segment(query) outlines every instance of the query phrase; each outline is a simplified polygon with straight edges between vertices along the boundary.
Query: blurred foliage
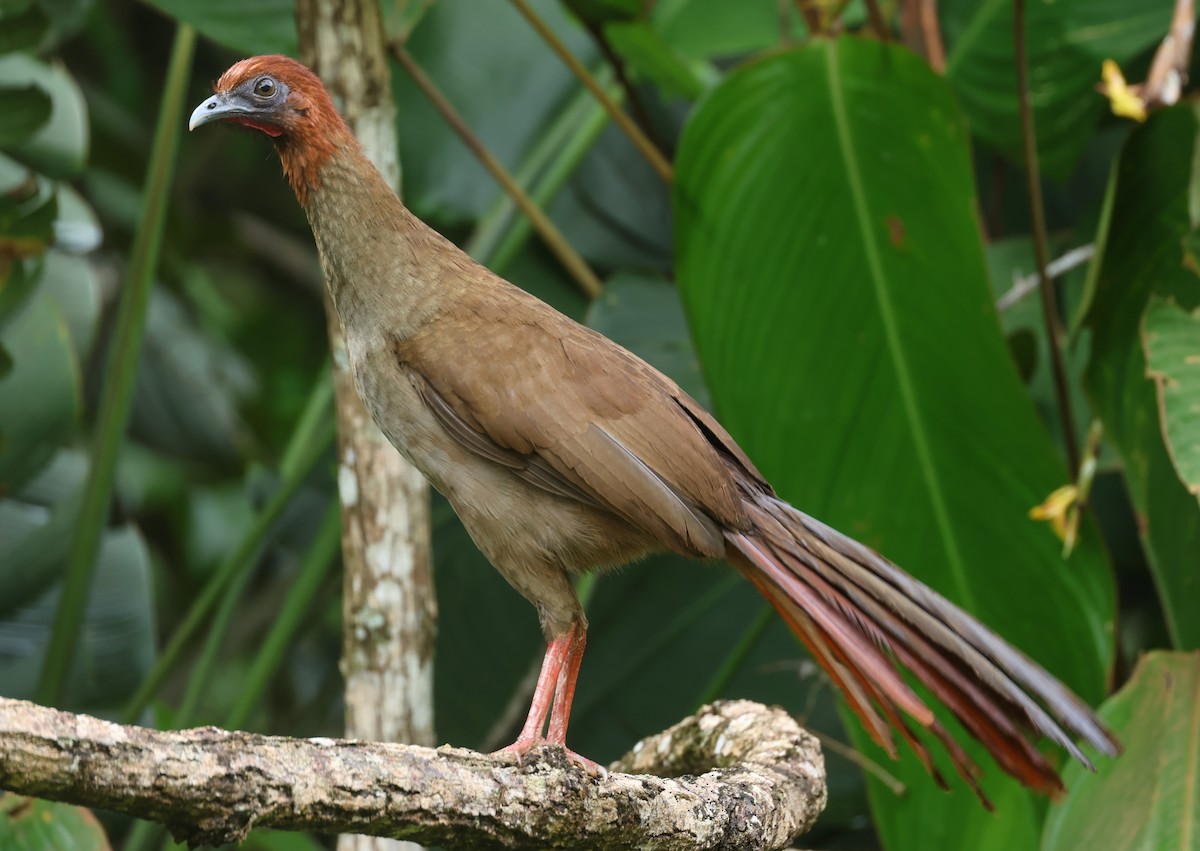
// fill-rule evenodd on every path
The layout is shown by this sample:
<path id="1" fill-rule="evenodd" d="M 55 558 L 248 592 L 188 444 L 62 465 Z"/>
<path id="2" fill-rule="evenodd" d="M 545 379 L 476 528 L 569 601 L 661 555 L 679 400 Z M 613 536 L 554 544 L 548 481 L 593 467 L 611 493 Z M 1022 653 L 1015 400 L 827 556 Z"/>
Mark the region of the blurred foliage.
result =
<path id="1" fill-rule="evenodd" d="M 1077 764 L 1067 768 L 1064 779 L 1074 791 L 1064 806 L 1052 809 L 1046 823 L 1042 847 L 1048 851 L 1103 847 L 1112 851 L 1195 848 L 1200 834 L 1200 722 L 1200 652 L 1155 652 L 1142 657 L 1127 684 L 1102 705 L 1099 715 L 1124 742 L 1127 754 L 1107 771 L 1093 776 Z"/>
<path id="2" fill-rule="evenodd" d="M 793 5 L 767 0 L 538 0 L 530 4 L 677 164 L 675 185 L 666 186 L 508 2 L 384 0 L 385 18 L 491 151 L 511 169 L 608 285 L 590 305 L 398 65 L 393 70 L 406 203 L 511 280 L 654 362 L 715 411 L 788 499 L 875 546 L 979 615 L 1095 703 L 1122 684 L 1144 650 L 1200 648 L 1200 510 L 1196 490 L 1197 188 L 1197 113 L 1185 102 L 1137 126 L 1110 116 L 1094 87 L 1108 58 L 1137 80 L 1166 31 L 1172 0 L 1028 2 L 1027 36 L 1052 254 L 1094 243 L 1094 259 L 1056 280 L 1077 428 L 1099 418 L 1107 436 L 1078 547 L 1065 561 L 1051 529 L 1025 514 L 1079 472 L 1068 468 L 1048 364 L 1052 343 L 1033 294 L 998 313 L 993 302 L 1034 269 L 1008 1 L 943 0 L 938 5 L 948 64 L 942 76 L 900 44 L 882 44 L 867 33 L 866 3 L 820 4 L 818 19 L 842 34 L 813 36 Z M 64 702 L 72 708 L 154 724 L 225 723 L 281 734 L 338 735 L 342 724 L 336 516 L 321 279 L 307 225 L 262 138 L 229 130 L 184 137 L 175 169 L 126 434 Z M 0 694 L 30 697 L 42 665 L 80 507 L 119 296 L 130 263 L 174 30 L 184 21 L 200 32 L 187 104 L 241 54 L 296 50 L 292 0 L 16 0 L 0 5 L 0 588 Z M 1163 677 L 1192 657 L 1151 656 L 1105 710 L 1132 752 L 1089 783 L 1070 768 L 1067 804 L 1050 810 L 990 770 L 986 783 L 1001 815 L 984 814 L 961 786 L 947 797 L 907 758 L 894 765 L 864 741 L 825 681 L 751 588 L 719 568 L 662 556 L 601 579 L 589 597 L 590 641 L 571 726 L 573 747 L 603 762 L 716 695 L 778 702 L 902 780 L 903 795 L 829 750 L 830 807 L 805 844 L 825 848 L 1069 848 L 1094 813 L 1119 803 L 1123 825 L 1173 818 L 1186 801 L 1140 793 L 1175 733 Z M 543 649 L 535 615 L 475 550 L 446 503 L 435 498 L 433 520 L 439 607 L 436 712 L 439 739 L 471 747 L 503 745 L 524 715 L 524 683 Z M 326 848 L 329 840 L 256 831 L 248 848 Z M 104 817 L 115 845 L 129 836 L 129 820 Z M 1138 732 L 1139 705 L 1167 713 Z"/>
<path id="3" fill-rule="evenodd" d="M 82 808 L 0 792 L 0 847 L 8 851 L 110 851 L 111 847 L 102 826 L 91 812 Z"/>

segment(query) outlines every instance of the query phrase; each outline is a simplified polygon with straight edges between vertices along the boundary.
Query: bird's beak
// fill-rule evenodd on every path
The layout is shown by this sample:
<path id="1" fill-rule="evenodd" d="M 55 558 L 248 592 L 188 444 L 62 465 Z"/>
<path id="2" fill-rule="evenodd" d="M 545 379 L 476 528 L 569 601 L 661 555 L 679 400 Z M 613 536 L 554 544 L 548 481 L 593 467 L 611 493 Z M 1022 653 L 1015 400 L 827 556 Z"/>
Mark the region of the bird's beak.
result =
<path id="1" fill-rule="evenodd" d="M 189 131 L 208 123 L 247 115 L 248 111 L 243 107 L 230 100 L 227 94 L 219 93 L 209 98 L 196 107 L 189 119 Z"/>

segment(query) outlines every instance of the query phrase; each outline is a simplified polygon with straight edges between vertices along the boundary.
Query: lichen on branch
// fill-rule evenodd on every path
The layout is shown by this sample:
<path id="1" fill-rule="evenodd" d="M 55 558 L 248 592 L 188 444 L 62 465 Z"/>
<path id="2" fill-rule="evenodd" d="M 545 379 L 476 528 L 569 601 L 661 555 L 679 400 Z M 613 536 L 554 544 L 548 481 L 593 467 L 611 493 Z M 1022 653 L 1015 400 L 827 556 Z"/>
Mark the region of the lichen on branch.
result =
<path id="1" fill-rule="evenodd" d="M 373 834 L 456 848 L 555 849 L 779 849 L 810 828 L 826 803 L 824 762 L 817 741 L 783 711 L 744 701 L 712 703 L 665 731 L 640 742 L 603 777 L 589 775 L 567 761 L 559 748 L 545 748 L 520 762 L 445 746 L 438 749 L 350 740 L 285 738 L 208 728 L 168 732 L 123 725 L 0 697 L 0 789 L 125 813 L 166 824 L 177 838 L 193 843 L 217 844 L 240 841 L 252 827 Z"/>

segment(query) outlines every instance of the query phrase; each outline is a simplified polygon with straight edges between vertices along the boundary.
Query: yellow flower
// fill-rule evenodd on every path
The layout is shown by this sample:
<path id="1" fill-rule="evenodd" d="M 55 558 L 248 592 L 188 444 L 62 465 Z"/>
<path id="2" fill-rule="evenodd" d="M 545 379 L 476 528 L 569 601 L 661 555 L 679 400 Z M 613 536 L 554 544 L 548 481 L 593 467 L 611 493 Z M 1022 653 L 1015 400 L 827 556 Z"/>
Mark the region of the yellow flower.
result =
<path id="1" fill-rule="evenodd" d="M 1109 98 L 1112 111 L 1115 115 L 1134 119 L 1143 123 L 1147 117 L 1146 105 L 1134 87 L 1128 85 L 1118 65 L 1112 59 L 1103 61 L 1102 76 L 1103 82 L 1099 88 Z"/>
<path id="2" fill-rule="evenodd" d="M 1068 555 L 1073 548 L 1076 539 L 1078 527 L 1078 488 L 1073 483 L 1058 488 L 1049 495 L 1044 502 L 1030 509 L 1029 516 L 1032 520 L 1049 521 L 1056 535 L 1064 542 L 1064 555 Z"/>

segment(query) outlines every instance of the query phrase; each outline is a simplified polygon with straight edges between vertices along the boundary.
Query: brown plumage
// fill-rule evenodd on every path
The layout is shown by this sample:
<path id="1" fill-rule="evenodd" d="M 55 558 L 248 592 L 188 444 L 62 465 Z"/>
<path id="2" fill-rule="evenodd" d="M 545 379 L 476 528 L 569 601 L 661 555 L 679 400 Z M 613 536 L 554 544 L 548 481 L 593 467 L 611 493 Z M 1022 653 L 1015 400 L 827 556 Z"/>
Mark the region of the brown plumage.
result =
<path id="1" fill-rule="evenodd" d="M 287 176 L 311 224 L 360 393 L 382 431 L 452 504 L 477 545 L 509 582 L 536 606 L 549 644 L 528 720 L 510 750 L 520 753 L 543 741 L 563 745 L 587 624 L 572 587 L 572 576 L 663 550 L 700 558 L 726 557 L 775 607 L 842 691 L 872 737 L 893 755 L 895 729 L 943 786 L 927 747 L 908 724 L 926 728 L 944 745 L 960 775 L 978 792 L 978 769 L 899 673 L 906 668 L 992 753 L 1001 768 L 1037 791 L 1054 794 L 1063 788 L 1053 766 L 1032 746 L 1038 735 L 1048 737 L 1090 767 L 1072 735 L 1110 756 L 1120 747 L 1085 704 L 1038 666 L 972 618 L 877 554 L 780 500 L 726 431 L 675 383 L 618 345 L 573 321 L 477 264 L 409 213 L 365 156 L 315 75 L 288 57 L 268 56 L 239 61 L 219 79 L 213 96 L 194 111 L 190 126 L 228 120 L 262 131 L 274 140 Z"/>

